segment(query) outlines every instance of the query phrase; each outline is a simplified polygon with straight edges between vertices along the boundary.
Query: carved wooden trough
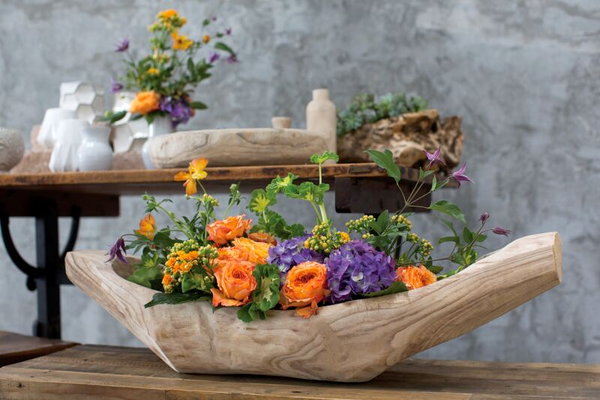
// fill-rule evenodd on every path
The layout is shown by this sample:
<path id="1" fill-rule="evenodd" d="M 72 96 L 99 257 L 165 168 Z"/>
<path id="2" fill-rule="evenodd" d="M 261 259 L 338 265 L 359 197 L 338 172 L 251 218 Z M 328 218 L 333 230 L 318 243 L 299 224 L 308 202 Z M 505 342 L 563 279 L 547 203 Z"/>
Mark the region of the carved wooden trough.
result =
<path id="1" fill-rule="evenodd" d="M 558 233 L 552 232 L 524 237 L 489 255 L 458 274 L 429 286 L 403 293 L 321 307 L 318 315 L 306 320 L 296 317 L 293 311 L 272 311 L 268 319 L 247 324 L 236 318 L 237 309 L 219 309 L 214 312 L 208 302 L 197 302 L 174 305 L 160 305 L 145 310 L 144 304 L 151 300 L 155 291 L 130 282 L 125 279 L 132 272 L 132 265 L 106 262 L 106 253 L 101 251 L 79 251 L 68 253 L 66 261 L 68 276 L 72 282 L 106 309 L 173 369 L 183 373 L 220 374 L 257 374 L 345 382 L 360 382 L 372 379 L 403 359 L 468 332 L 500 316 L 559 284 L 562 273 L 561 246 Z"/>

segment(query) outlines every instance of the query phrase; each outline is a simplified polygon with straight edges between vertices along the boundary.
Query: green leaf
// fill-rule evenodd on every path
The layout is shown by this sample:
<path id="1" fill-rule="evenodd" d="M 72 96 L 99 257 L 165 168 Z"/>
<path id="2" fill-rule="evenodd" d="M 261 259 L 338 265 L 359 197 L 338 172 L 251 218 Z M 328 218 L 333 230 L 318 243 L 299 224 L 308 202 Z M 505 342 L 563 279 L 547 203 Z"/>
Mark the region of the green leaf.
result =
<path id="1" fill-rule="evenodd" d="M 275 192 L 270 195 L 263 189 L 256 189 L 252 192 L 250 201 L 248 205 L 248 209 L 258 214 L 262 213 L 268 209 L 272 205 L 276 204 Z"/>
<path id="2" fill-rule="evenodd" d="M 461 241 L 460 240 L 458 236 L 444 236 L 446 237 L 442 237 L 438 240 L 438 244 L 441 244 L 447 242 L 453 242 L 457 244 Z"/>
<path id="3" fill-rule="evenodd" d="M 203 109 L 208 109 L 208 106 L 204 103 L 198 101 L 194 101 L 190 103 L 190 107 L 194 109 L 202 110 Z"/>
<path id="4" fill-rule="evenodd" d="M 241 201 L 241 194 L 239 188 L 239 183 L 235 183 L 230 185 L 230 194 L 228 202 L 228 206 L 230 207 L 234 205 L 239 205 Z"/>
<path id="5" fill-rule="evenodd" d="M 365 151 L 371 158 L 375 164 L 382 168 L 386 170 L 389 176 L 393 178 L 397 182 L 399 182 L 401 178 L 401 171 L 399 167 L 395 163 L 393 155 L 390 151 L 386 149 L 383 153 L 376 150 L 367 150 Z"/>
<path id="6" fill-rule="evenodd" d="M 464 240 L 467 244 L 472 242 L 474 238 L 473 234 L 474 233 L 470 231 L 466 225 L 463 229 L 463 238 Z"/>
<path id="7" fill-rule="evenodd" d="M 181 285 L 182 292 L 186 293 L 192 290 L 199 290 L 208 293 L 213 286 L 212 279 L 208 277 L 206 273 L 202 273 L 191 271 L 183 275 Z M 198 267 L 203 271 L 202 267 Z"/>
<path id="8" fill-rule="evenodd" d="M 337 162 L 339 161 L 339 157 L 336 153 L 328 151 L 325 151 L 321 154 L 313 154 L 310 158 L 310 162 L 316 164 L 322 164 L 327 161 L 330 160 Z"/>
<path id="9" fill-rule="evenodd" d="M 153 288 L 153 282 L 162 280 L 162 276 L 163 276 L 161 268 L 158 266 L 148 268 L 142 266 L 134 271 L 134 272 L 131 276 L 126 279 L 129 281 L 149 288 Z"/>
<path id="10" fill-rule="evenodd" d="M 391 286 L 383 290 L 366 294 L 360 295 L 363 297 L 371 298 L 372 297 L 376 297 L 393 294 L 407 291 L 408 290 L 406 286 L 403 282 L 394 282 Z"/>
<path id="11" fill-rule="evenodd" d="M 442 200 L 437 202 L 430 205 L 429 209 L 443 213 L 452 217 L 466 224 L 466 220 L 464 215 L 458 206 L 451 202 L 446 200 Z"/>
<path id="12" fill-rule="evenodd" d="M 478 235 L 475 240 L 476 242 L 480 242 L 480 243 L 485 241 L 487 239 L 487 235 L 481 233 L 479 234 Z"/>
<path id="13" fill-rule="evenodd" d="M 434 175 L 432 179 L 431 192 L 434 192 L 437 188 L 437 177 Z"/>
<path id="14" fill-rule="evenodd" d="M 427 269 L 433 273 L 436 274 L 440 273 L 444 268 L 443 266 L 427 266 Z"/>
<path id="15" fill-rule="evenodd" d="M 267 264 L 265 265 L 256 265 L 253 274 L 257 281 L 257 286 L 253 294 L 253 302 L 259 310 L 265 312 L 273 308 L 278 304 L 280 297 L 279 289 L 280 279 L 280 272 L 277 266 L 272 264 Z"/>
<path id="16" fill-rule="evenodd" d="M 153 295 L 153 299 L 143 306 L 147 308 L 162 304 L 179 304 L 187 302 L 198 301 L 209 301 L 210 297 L 205 294 L 193 292 L 189 293 L 157 293 Z"/>
<path id="17" fill-rule="evenodd" d="M 222 42 L 217 42 L 214 44 L 214 48 L 220 50 L 222 50 L 234 56 L 236 55 L 235 53 L 229 46 Z"/>
<path id="18" fill-rule="evenodd" d="M 284 178 L 278 176 L 269 183 L 266 188 L 266 191 L 269 196 L 273 196 L 278 193 L 281 193 L 293 183 L 298 177 L 291 173 L 287 173 L 289 174 Z"/>
<path id="19" fill-rule="evenodd" d="M 203 26 L 208 26 L 210 23 L 211 22 L 210 19 L 205 19 L 203 22 Z"/>
<path id="20" fill-rule="evenodd" d="M 434 171 L 428 170 L 427 171 L 423 170 L 420 167 L 419 172 L 419 180 L 422 180 L 428 177 L 434 173 Z"/>

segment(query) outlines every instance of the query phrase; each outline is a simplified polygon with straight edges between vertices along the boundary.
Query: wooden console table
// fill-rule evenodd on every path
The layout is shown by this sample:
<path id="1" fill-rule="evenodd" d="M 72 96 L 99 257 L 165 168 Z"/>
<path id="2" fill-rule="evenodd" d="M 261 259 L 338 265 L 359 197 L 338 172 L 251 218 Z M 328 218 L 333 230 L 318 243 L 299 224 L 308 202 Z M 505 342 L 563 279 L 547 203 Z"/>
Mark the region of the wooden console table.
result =
<path id="1" fill-rule="evenodd" d="M 241 375 L 235 376 L 177 374 L 148 349 L 82 345 L 34 359 L 0 368 L 0 399 L 48 399 L 52 398 L 79 399 L 276 399 L 386 399 L 404 400 L 435 399 L 441 400 L 560 399 L 600 399 L 600 365 L 552 364 L 513 364 L 466 361 L 408 360 L 404 361 L 370 382 L 358 384 L 346 384 L 297 380 L 286 378 Z"/>
<path id="2" fill-rule="evenodd" d="M 7 252 L 16 266 L 27 276 L 27 288 L 37 291 L 38 318 L 34 326 L 34 335 L 51 338 L 60 338 L 60 284 L 70 284 L 64 272 L 64 258 L 67 252 L 72 250 L 76 242 L 81 217 L 110 217 L 119 216 L 119 196 L 124 195 L 140 195 L 145 192 L 156 194 L 184 195 L 182 183 L 173 181 L 174 174 L 183 169 L 107 171 L 34 174 L 10 174 L 0 175 L 0 225 Z M 378 214 L 384 209 L 396 210 L 402 207 L 402 200 L 394 181 L 386 176 L 386 172 L 370 163 L 328 165 L 323 168 L 323 179 L 334 188 L 336 211 L 341 212 Z M 240 182 L 241 190 L 246 192 L 264 186 L 277 176 L 292 172 L 302 180 L 313 180 L 318 178 L 318 170 L 316 165 L 293 165 L 289 166 L 266 166 L 207 168 L 208 178 L 203 182 L 208 191 L 215 193 L 226 193 L 231 183 Z M 34 217 L 36 228 L 36 266 L 29 265 L 20 255 L 10 235 L 9 226 L 9 217 Z M 59 249 L 58 217 L 70 217 L 72 221 L 71 230 L 64 250 Z M 411 191 L 419 174 L 418 170 L 403 168 L 401 185 L 405 191 Z M 431 198 L 428 194 L 420 201 L 420 205 L 429 205 Z M 425 184 L 419 194 L 427 194 L 431 187 Z"/>

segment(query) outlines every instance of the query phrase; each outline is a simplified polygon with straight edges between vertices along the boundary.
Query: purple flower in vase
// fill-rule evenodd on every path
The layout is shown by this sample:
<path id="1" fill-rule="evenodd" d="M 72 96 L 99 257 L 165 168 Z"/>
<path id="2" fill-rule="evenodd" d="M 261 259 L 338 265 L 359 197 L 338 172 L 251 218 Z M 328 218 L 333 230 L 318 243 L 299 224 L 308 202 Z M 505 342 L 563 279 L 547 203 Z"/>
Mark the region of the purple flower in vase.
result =
<path id="1" fill-rule="evenodd" d="M 227 58 L 227 62 L 231 64 L 237 63 L 238 62 L 237 57 L 238 56 L 232 55 L 231 55 Z"/>
<path id="2" fill-rule="evenodd" d="M 327 271 L 327 284 L 331 293 L 327 299 L 328 303 L 335 303 L 352 299 L 354 295 L 373 293 L 388 288 L 397 278 L 394 258 L 385 253 L 377 250 L 369 244 L 363 241 L 352 241 L 332 252 L 326 261 Z"/>
<path id="3" fill-rule="evenodd" d="M 209 53 L 208 62 L 211 64 L 215 62 L 220 59 L 220 54 L 216 52 L 211 52 Z"/>
<path id="4" fill-rule="evenodd" d="M 111 93 L 117 93 L 121 91 L 122 90 L 124 86 L 116 80 L 112 79 L 111 84 Z"/>
<path id="5" fill-rule="evenodd" d="M 125 243 L 123 237 L 119 237 L 117 241 L 110 247 L 109 254 L 109 259 L 106 261 L 112 261 L 116 258 L 120 260 L 121 262 L 126 264 L 127 262 L 126 258 L 125 257 L 126 252 Z"/>
<path id="6" fill-rule="evenodd" d="M 492 229 L 492 232 L 497 235 L 503 235 L 508 237 L 512 232 L 512 231 L 500 227 L 496 227 Z"/>
<path id="7" fill-rule="evenodd" d="M 118 52 L 124 52 L 128 50 L 130 42 L 128 38 L 124 38 L 121 42 L 118 43 L 116 48 L 115 51 Z"/>
<path id="8" fill-rule="evenodd" d="M 466 167 L 466 163 L 464 163 L 459 169 L 451 174 L 451 176 L 458 184 L 460 188 L 461 182 L 467 182 L 474 183 L 468 176 L 464 174 Z"/>
<path id="9" fill-rule="evenodd" d="M 311 235 L 306 235 L 286 240 L 270 248 L 267 263 L 277 265 L 282 275 L 281 281 L 283 282 L 288 271 L 293 267 L 307 261 L 312 261 L 322 263 L 324 259 L 321 254 L 304 247 L 304 242 Z"/>
<path id="10" fill-rule="evenodd" d="M 422 151 L 426 156 L 429 162 L 428 168 L 435 164 L 439 164 L 446 165 L 442 158 L 440 157 L 441 151 L 441 147 L 440 147 L 433 153 L 428 153 L 427 151 L 423 150 Z"/>
<path id="11" fill-rule="evenodd" d="M 484 212 L 480 217 L 479 221 L 483 223 L 481 224 L 485 224 L 489 218 L 489 216 L 490 216 L 488 212 Z"/>
<path id="12" fill-rule="evenodd" d="M 225 30 L 225 34 L 228 36 L 230 36 L 232 32 L 232 28 L 226 28 Z"/>
<path id="13" fill-rule="evenodd" d="M 189 103 L 183 98 L 175 98 L 168 96 L 160 98 L 160 110 L 167 113 L 171 116 L 173 128 L 176 128 L 179 124 L 188 122 L 190 118 L 194 115 L 194 111 L 191 107 Z"/>

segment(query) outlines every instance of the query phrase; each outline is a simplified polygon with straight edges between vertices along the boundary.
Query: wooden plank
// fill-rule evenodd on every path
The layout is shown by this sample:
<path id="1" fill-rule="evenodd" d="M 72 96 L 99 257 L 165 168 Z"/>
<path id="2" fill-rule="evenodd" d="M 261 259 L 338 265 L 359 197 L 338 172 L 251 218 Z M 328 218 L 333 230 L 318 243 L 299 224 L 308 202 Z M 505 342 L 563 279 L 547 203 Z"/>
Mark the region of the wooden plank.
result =
<path id="1" fill-rule="evenodd" d="M 368 399 L 439 399 L 443 400 L 490 399 L 600 399 L 600 365 L 553 364 L 514 364 L 468 361 L 407 360 L 369 382 L 360 384 L 345 384 L 245 375 L 229 376 L 176 374 L 147 349 L 100 346 L 78 346 L 47 356 L 41 357 L 0 369 L 0 398 L 5 399 L 147 399 Z"/>
<path id="2" fill-rule="evenodd" d="M 14 188 L 9 190 L 0 190 L 0 212 L 4 213 L 12 217 L 22 217 L 35 216 L 39 214 L 39 210 L 46 204 L 51 203 L 56 205 L 56 212 L 59 217 L 70 217 L 77 214 L 83 217 L 110 217 L 119 216 L 120 208 L 119 196 L 108 194 L 72 193 L 48 190 L 44 191 L 33 191 L 18 190 Z"/>
<path id="3" fill-rule="evenodd" d="M 53 353 L 77 345 L 77 343 L 69 342 L 65 342 L 58 340 L 35 337 L 18 334 L 4 331 L 0 331 L 0 366 L 3 366 L 27 360 L 33 358 Z"/>

